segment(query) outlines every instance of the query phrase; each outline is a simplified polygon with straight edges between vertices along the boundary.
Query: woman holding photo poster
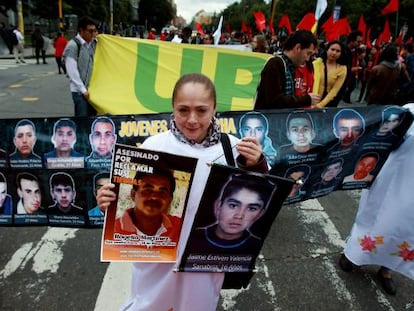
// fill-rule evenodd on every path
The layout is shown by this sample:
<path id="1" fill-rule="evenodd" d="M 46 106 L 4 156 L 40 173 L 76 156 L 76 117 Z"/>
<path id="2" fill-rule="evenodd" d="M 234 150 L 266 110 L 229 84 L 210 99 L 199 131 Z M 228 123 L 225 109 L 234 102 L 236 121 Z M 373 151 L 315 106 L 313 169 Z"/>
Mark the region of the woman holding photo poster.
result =
<path id="1" fill-rule="evenodd" d="M 202 194 L 209 175 L 210 167 L 206 164 L 213 161 L 222 164 L 226 164 L 223 147 L 220 140 L 221 133 L 218 121 L 215 117 L 216 109 L 216 93 L 214 85 L 208 77 L 197 73 L 183 75 L 177 82 L 174 88 L 172 98 L 173 113 L 168 131 L 148 138 L 142 145 L 142 148 L 198 158 L 198 163 L 191 188 L 178 247 L 178 259 L 182 256 Z M 219 297 L 224 278 L 224 273 L 200 272 L 174 272 L 177 264 L 159 263 L 138 263 L 133 264 L 133 270 L 131 295 L 120 310 L 148 311 L 167 310 L 190 310 L 209 311 L 216 310 Z M 254 137 L 246 137 L 240 140 L 233 136 L 229 136 L 231 146 L 236 146 L 233 150 L 233 155 L 238 166 L 247 169 L 260 172 L 267 172 L 268 167 L 259 142 Z M 101 209 L 105 210 L 116 197 L 113 191 L 114 184 L 107 184 L 98 191 L 97 201 Z"/>

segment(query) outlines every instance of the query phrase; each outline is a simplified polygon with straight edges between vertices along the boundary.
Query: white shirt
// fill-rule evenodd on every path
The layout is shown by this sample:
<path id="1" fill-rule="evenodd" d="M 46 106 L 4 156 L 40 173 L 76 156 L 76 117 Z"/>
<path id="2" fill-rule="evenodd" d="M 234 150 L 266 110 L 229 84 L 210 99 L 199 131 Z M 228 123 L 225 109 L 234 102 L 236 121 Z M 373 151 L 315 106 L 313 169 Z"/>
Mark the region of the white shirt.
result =
<path id="1" fill-rule="evenodd" d="M 206 311 L 216 310 L 225 273 L 199 272 L 174 272 L 179 262 L 176 263 L 133 263 L 133 269 L 131 295 L 119 310 L 128 311 L 165 311 L 170 310 L 185 311 L 189 310 Z M 188 201 L 178 247 L 178 261 L 180 260 L 185 248 L 198 207 L 202 195 L 211 169 L 207 164 L 219 158 L 215 163 L 226 164 L 223 148 L 220 143 L 206 148 L 199 145 L 191 146 L 177 140 L 171 132 L 167 131 L 163 133 L 150 137 L 143 143 L 142 148 L 197 158 L 198 160 Z M 238 140 L 235 136 L 229 135 L 231 146 L 235 145 Z M 233 150 L 235 159 L 238 155 L 237 151 Z"/>

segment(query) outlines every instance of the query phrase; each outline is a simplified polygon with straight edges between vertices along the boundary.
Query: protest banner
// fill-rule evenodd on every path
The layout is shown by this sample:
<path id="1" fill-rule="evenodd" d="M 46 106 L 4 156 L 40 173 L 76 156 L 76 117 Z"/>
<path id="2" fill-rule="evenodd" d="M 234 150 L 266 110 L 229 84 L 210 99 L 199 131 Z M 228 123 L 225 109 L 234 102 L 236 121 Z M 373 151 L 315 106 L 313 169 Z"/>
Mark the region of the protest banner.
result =
<path id="1" fill-rule="evenodd" d="M 156 113 L 168 112 L 172 110 L 171 94 L 175 83 L 182 74 L 193 72 L 198 72 L 206 75 L 215 83 L 217 94 L 217 111 L 244 110 L 250 110 L 253 106 L 254 97 L 264 63 L 272 55 L 260 53 L 246 52 L 211 46 L 180 44 L 160 41 L 131 38 L 124 38 L 108 35 L 99 35 L 99 43 L 96 50 L 94 67 L 89 89 L 94 106 L 99 113 L 119 114 Z"/>
<path id="2" fill-rule="evenodd" d="M 46 225 L 80 227 L 100 227 L 103 223 L 103 215 L 97 206 L 95 196 L 97 189 L 105 178 L 104 173 L 109 174 L 114 144 L 118 143 L 138 147 L 148 137 L 168 130 L 170 113 L 108 116 L 60 118 L 0 119 L 0 149 L 0 178 L 0 183 L 8 197 L 0 205 L 0 225 Z M 350 108 L 334 108 L 314 110 L 229 111 L 218 114 L 221 131 L 239 137 L 256 136 L 271 167 L 270 175 L 298 180 L 284 203 L 289 204 L 326 195 L 336 190 L 368 188 L 375 179 L 391 151 L 398 147 L 412 122 L 412 114 L 400 106 L 369 106 Z M 71 193 L 70 200 L 56 205 L 59 198 L 53 191 L 52 176 L 59 172 Z M 30 129 L 33 135 L 27 149 L 20 149 L 16 133 L 22 128 Z M 34 200 L 23 196 L 21 174 L 26 176 L 25 180 L 31 183 Z M 62 143 L 58 135 L 72 133 L 70 143 Z M 352 122 L 353 126 L 344 126 L 343 120 Z M 102 125 L 113 130 L 103 133 Z M 50 214 L 54 205 L 59 209 Z"/>

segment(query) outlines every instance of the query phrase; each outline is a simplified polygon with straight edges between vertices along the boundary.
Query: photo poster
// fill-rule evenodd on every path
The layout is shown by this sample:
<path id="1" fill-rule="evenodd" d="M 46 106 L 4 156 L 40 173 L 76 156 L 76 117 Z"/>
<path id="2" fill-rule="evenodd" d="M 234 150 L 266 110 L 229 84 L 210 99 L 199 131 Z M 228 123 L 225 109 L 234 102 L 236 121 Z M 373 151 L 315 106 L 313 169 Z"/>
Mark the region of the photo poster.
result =
<path id="1" fill-rule="evenodd" d="M 232 167 L 213 164 L 190 234 L 183 256 L 179 265 L 179 271 L 190 272 L 254 272 L 256 258 L 261 250 L 264 241 L 284 201 L 291 189 L 293 184 L 292 180 L 269 175 L 250 172 Z"/>
<path id="2" fill-rule="evenodd" d="M 147 262 L 175 262 L 178 243 L 187 203 L 197 163 L 197 159 L 161 152 L 152 151 L 116 143 L 111 168 L 111 181 L 115 186 L 114 190 L 118 198 L 108 207 L 105 217 L 101 248 L 101 261 L 106 262 L 118 261 Z"/>

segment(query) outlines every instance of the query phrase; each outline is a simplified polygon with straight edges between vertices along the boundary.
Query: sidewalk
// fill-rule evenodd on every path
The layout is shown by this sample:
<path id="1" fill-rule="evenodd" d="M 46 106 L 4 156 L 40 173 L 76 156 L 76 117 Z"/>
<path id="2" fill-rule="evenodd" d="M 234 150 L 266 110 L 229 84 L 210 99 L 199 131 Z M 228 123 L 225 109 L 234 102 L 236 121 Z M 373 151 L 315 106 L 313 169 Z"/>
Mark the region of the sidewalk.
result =
<path id="1" fill-rule="evenodd" d="M 30 59 L 35 58 L 35 49 L 31 47 L 25 47 L 24 50 L 24 55 L 25 59 Z M 14 59 L 14 55 L 12 54 L 7 53 L 5 54 L 0 54 L 0 59 Z M 53 47 L 49 47 L 46 52 L 46 57 L 54 57 L 54 49 Z"/>

